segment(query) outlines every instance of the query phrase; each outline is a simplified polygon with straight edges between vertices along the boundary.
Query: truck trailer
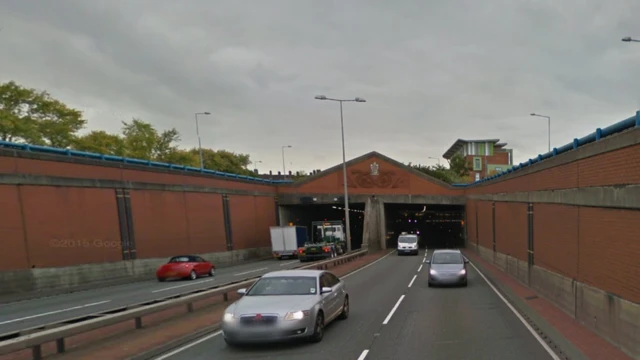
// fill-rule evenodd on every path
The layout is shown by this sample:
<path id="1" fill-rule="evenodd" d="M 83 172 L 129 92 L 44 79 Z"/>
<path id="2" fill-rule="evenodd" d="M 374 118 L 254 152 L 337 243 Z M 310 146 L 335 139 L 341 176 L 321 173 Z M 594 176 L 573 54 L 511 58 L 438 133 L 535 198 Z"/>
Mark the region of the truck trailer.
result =
<path id="1" fill-rule="evenodd" d="M 308 241 L 308 235 L 307 228 L 302 226 L 272 226 L 270 228 L 272 251 L 273 256 L 278 259 L 289 258 L 294 258 L 298 256 L 298 249 L 304 246 Z"/>

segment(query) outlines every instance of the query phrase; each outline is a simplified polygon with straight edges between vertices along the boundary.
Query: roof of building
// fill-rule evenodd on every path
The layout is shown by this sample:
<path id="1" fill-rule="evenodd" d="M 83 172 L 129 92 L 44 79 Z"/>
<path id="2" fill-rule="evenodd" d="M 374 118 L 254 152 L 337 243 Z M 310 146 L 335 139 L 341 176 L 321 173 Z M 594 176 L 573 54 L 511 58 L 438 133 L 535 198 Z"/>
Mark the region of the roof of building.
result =
<path id="1" fill-rule="evenodd" d="M 458 152 L 465 144 L 472 143 L 491 143 L 498 144 L 500 140 L 498 139 L 487 139 L 473 140 L 457 139 L 451 147 L 443 154 L 443 158 L 448 159 L 452 158 L 454 154 Z M 503 146 L 507 143 L 499 143 Z"/>
<path id="2" fill-rule="evenodd" d="M 348 167 L 374 157 L 383 160 L 418 177 L 433 183 L 445 187 L 451 187 L 451 185 L 441 180 L 414 169 L 414 168 L 375 151 L 370 152 L 350 160 L 346 162 L 346 166 Z M 343 164 L 341 163 L 330 168 L 312 175 L 310 175 L 291 184 L 287 184 L 284 186 L 300 186 L 318 179 L 335 172 L 342 171 Z"/>

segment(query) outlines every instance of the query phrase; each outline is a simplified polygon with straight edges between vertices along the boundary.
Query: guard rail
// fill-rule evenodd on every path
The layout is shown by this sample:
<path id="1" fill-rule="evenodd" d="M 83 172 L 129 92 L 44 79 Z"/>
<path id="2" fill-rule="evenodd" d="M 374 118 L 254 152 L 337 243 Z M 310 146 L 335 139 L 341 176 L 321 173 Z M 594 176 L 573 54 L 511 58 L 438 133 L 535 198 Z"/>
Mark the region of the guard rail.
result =
<path id="1" fill-rule="evenodd" d="M 194 303 L 215 296 L 223 295 L 223 301 L 229 301 L 228 294 L 242 288 L 248 287 L 262 276 L 256 276 L 235 282 L 204 289 L 196 290 L 182 294 L 137 304 L 67 320 L 20 331 L 17 335 L 15 333 L 2 335 L 0 343 L 0 356 L 28 349 L 32 349 L 32 359 L 37 360 L 43 359 L 42 345 L 52 342 L 56 342 L 56 353 L 65 353 L 65 339 L 69 337 L 132 320 L 134 320 L 135 329 L 142 329 L 142 317 L 186 305 L 187 312 L 192 312 Z M 297 267 L 294 269 L 327 269 L 331 266 L 335 267 L 368 254 L 368 249 L 363 249 L 335 258 Z"/>

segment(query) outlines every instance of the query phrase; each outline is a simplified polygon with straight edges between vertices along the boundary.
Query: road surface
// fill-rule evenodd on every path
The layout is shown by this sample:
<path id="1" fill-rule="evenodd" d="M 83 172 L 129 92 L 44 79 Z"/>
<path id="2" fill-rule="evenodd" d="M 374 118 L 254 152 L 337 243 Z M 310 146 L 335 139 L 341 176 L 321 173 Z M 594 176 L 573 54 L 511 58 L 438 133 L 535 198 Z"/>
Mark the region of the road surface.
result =
<path id="1" fill-rule="evenodd" d="M 220 360 L 233 359 L 324 360 L 333 358 L 347 360 L 421 360 L 425 359 L 522 360 L 541 360 L 554 358 L 499 296 L 470 264 L 469 269 L 469 285 L 465 288 L 428 288 L 426 266 L 422 267 L 425 253 L 421 252 L 420 256 L 398 256 L 394 253 L 365 268 L 344 278 L 349 291 L 351 306 L 348 320 L 335 322 L 327 327 L 323 341 L 317 344 L 303 343 L 252 346 L 236 349 L 228 347 L 219 332 L 210 335 L 159 357 L 154 360 Z"/>
<path id="2" fill-rule="evenodd" d="M 179 294 L 191 290 L 195 290 L 259 275 L 275 270 L 291 268 L 302 264 L 297 260 L 290 260 L 280 261 L 273 259 L 217 269 L 215 278 L 204 277 L 193 281 L 178 280 L 161 283 L 156 280 L 145 281 L 90 290 L 6 304 L 0 305 L 0 335 L 17 331 L 24 329 L 113 309 L 119 307 Z"/>

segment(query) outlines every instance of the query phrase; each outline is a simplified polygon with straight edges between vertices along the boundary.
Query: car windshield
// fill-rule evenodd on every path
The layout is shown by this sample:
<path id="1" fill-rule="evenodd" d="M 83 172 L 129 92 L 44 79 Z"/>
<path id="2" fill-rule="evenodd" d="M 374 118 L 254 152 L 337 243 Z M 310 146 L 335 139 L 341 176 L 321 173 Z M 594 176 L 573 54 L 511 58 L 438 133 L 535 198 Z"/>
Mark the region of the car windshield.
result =
<path id="1" fill-rule="evenodd" d="M 317 293 L 317 278 L 313 277 L 293 276 L 289 277 L 270 277 L 262 278 L 253 285 L 246 294 L 246 296 L 258 296 L 281 295 L 312 295 Z"/>
<path id="2" fill-rule="evenodd" d="M 400 237 L 398 241 L 401 243 L 407 243 L 412 244 L 417 243 L 417 237 L 411 236 L 402 236 L 404 237 Z"/>
<path id="3" fill-rule="evenodd" d="M 177 256 L 179 257 L 174 257 L 169 260 L 169 263 L 177 263 L 190 262 L 190 258 L 186 256 Z"/>
<path id="4" fill-rule="evenodd" d="M 463 259 L 461 255 L 457 253 L 436 253 L 435 255 L 434 253 L 432 260 L 432 264 L 461 264 L 463 263 Z"/>

